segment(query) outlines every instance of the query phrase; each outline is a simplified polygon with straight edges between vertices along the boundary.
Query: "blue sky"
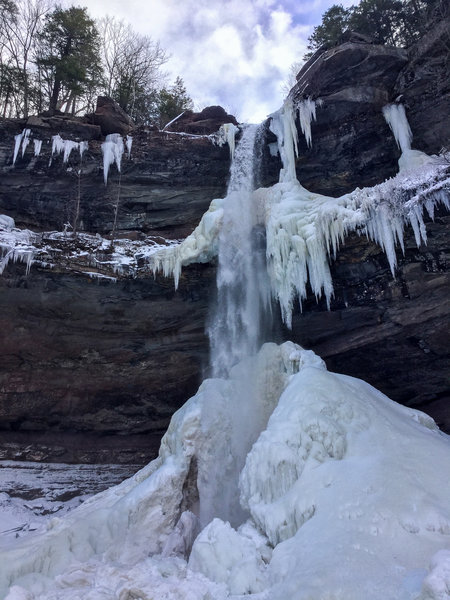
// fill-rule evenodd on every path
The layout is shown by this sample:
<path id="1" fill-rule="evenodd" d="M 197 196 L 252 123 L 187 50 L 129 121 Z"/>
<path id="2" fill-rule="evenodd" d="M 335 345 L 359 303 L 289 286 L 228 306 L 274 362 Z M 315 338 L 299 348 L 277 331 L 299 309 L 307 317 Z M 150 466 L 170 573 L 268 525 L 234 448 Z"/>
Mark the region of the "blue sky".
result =
<path id="1" fill-rule="evenodd" d="M 108 14 L 127 21 L 138 31 L 160 41 L 162 46 L 171 56 L 166 68 L 169 74 L 169 81 L 179 75 L 183 78 L 188 92 L 194 100 L 196 110 L 212 104 L 220 104 L 237 116 L 239 121 L 258 122 L 279 107 L 283 98 L 282 86 L 289 78 L 292 64 L 300 61 L 306 50 L 307 39 L 315 25 L 319 24 L 324 11 L 333 4 L 332 0 L 212 0 L 109 0 L 107 4 L 102 0 L 84 0 L 83 5 L 87 6 L 91 15 L 96 18 Z M 343 5 L 351 5 L 350 0 L 344 0 Z"/>

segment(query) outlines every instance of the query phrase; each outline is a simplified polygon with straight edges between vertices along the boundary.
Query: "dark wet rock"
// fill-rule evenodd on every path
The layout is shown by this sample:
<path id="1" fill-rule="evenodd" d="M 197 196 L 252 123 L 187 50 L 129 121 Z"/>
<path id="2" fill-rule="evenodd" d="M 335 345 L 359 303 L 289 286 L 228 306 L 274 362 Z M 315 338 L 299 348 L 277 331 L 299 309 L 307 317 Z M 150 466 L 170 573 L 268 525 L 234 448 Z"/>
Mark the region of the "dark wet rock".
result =
<path id="1" fill-rule="evenodd" d="M 135 127 L 134 123 L 127 113 L 113 100 L 106 96 L 102 96 L 97 99 L 96 111 L 87 118 L 91 119 L 93 124 L 100 127 L 102 135 L 106 136 L 113 133 L 119 133 L 123 135 L 129 134 Z"/>
<path id="2" fill-rule="evenodd" d="M 81 163 L 78 150 L 72 151 L 68 163 L 64 164 L 61 154 L 51 157 L 52 136 L 60 133 L 63 138 L 79 141 L 87 138 L 59 129 L 31 128 L 31 139 L 43 139 L 41 154 L 34 157 L 33 143 L 29 144 L 23 157 L 20 151 L 14 167 L 12 163 L 15 136 L 24 129 L 24 122 L 0 121 L 0 213 L 7 213 L 16 220 L 16 224 L 36 230 L 62 230 L 65 223 L 71 222 L 78 192 L 78 172 L 81 168 L 80 187 L 80 229 L 94 233 L 107 234 L 112 230 L 114 217 L 113 205 L 120 191 L 120 208 L 118 216 L 118 230 L 158 234 L 171 238 L 183 237 L 192 231 L 214 197 L 222 197 L 225 192 L 229 166 L 229 149 L 217 145 L 208 137 L 194 137 L 140 128 L 133 131 L 133 145 L 130 159 L 124 154 L 119 188 L 119 177 L 115 164 L 110 167 L 108 185 L 104 185 L 101 141 L 91 140 Z"/>
<path id="3" fill-rule="evenodd" d="M 11 265 L 0 279 L 0 329 L 2 333 L 0 373 L 0 458 L 19 458 L 23 460 L 41 456 L 40 460 L 87 462 L 139 462 L 154 455 L 171 416 L 198 387 L 207 358 L 207 344 L 204 327 L 211 291 L 214 285 L 214 268 L 207 265 L 194 265 L 183 272 L 177 293 L 172 280 L 161 277 L 135 280 L 97 281 L 72 273 L 61 273 L 35 268 L 25 277 L 22 265 Z"/>
<path id="4" fill-rule="evenodd" d="M 413 135 L 413 146 L 418 149 L 430 153 L 438 153 L 443 146 L 450 148 L 450 17 L 443 19 L 431 30 L 411 49 L 409 61 L 401 71 L 394 87 L 393 96 L 398 96 L 405 105 Z"/>

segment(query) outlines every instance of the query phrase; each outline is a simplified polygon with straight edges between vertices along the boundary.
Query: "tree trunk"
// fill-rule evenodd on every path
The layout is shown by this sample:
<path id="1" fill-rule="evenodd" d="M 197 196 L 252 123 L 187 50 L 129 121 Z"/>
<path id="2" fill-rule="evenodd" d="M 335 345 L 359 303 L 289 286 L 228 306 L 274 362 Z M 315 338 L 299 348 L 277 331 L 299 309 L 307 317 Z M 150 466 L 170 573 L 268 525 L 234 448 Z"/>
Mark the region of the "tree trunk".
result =
<path id="1" fill-rule="evenodd" d="M 53 85 L 52 95 L 51 95 L 49 108 L 51 112 L 55 112 L 57 108 L 58 98 L 60 93 L 61 85 L 61 80 L 55 78 L 54 87 Z"/>

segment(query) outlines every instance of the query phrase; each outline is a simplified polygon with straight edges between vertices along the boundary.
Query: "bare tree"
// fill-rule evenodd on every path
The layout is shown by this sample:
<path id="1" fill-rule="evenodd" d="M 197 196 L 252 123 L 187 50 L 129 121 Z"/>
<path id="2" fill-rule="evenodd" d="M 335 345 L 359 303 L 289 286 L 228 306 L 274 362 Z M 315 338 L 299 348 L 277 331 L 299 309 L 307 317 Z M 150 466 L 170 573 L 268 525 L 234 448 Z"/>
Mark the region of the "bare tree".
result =
<path id="1" fill-rule="evenodd" d="M 161 68 L 168 58 L 165 52 L 157 41 L 148 36 L 141 35 L 134 31 L 131 26 L 110 16 L 106 16 L 97 23 L 101 36 L 102 58 L 105 74 L 105 93 L 115 99 L 128 114 L 139 121 L 142 113 L 148 105 L 148 101 L 162 82 L 164 78 Z"/>
<path id="2" fill-rule="evenodd" d="M 16 105 L 16 113 L 27 117 L 29 113 L 31 88 L 30 79 L 30 64 L 33 60 L 33 55 L 38 33 L 42 27 L 44 16 L 49 12 L 53 5 L 52 0 L 16 0 L 13 18 L 2 18 L 1 22 L 2 34 L 2 55 L 20 79 L 20 86 L 14 86 L 14 101 Z"/>

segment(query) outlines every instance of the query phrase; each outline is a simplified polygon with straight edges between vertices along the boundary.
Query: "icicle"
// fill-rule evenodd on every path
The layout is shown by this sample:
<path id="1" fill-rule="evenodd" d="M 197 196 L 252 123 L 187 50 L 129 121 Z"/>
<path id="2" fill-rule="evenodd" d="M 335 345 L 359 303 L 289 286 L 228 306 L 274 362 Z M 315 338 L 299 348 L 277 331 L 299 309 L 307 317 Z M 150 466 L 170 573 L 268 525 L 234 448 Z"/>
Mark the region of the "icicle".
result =
<path id="1" fill-rule="evenodd" d="M 411 149 L 412 134 L 405 112 L 404 106 L 401 104 L 390 104 L 383 107 L 382 111 L 385 119 L 392 131 L 398 147 L 401 149 L 402 153 L 406 152 Z"/>
<path id="2" fill-rule="evenodd" d="M 221 126 L 219 130 L 218 145 L 221 146 L 225 143 L 227 143 L 229 147 L 231 160 L 233 161 L 234 157 L 235 149 L 235 137 L 239 130 L 233 123 L 226 123 Z"/>
<path id="3" fill-rule="evenodd" d="M 56 153 L 57 154 L 63 153 L 63 164 L 67 163 L 71 153 L 75 149 L 79 149 L 81 155 L 86 150 L 88 146 L 88 142 L 77 142 L 70 140 L 64 140 L 59 134 L 52 137 L 52 149 L 51 156 Z"/>
<path id="4" fill-rule="evenodd" d="M 270 129 L 277 137 L 279 150 L 283 166 L 280 176 L 280 181 L 292 181 L 296 180 L 295 157 L 298 156 L 298 135 L 295 123 L 295 115 L 292 100 L 288 97 L 280 110 L 271 115 Z"/>
<path id="5" fill-rule="evenodd" d="M 298 106 L 299 115 L 300 123 L 301 128 L 306 140 L 308 147 L 312 147 L 312 143 L 311 122 L 316 120 L 316 102 L 310 98 L 301 101 Z"/>
<path id="6" fill-rule="evenodd" d="M 106 186 L 108 177 L 109 167 L 115 162 L 119 173 L 121 170 L 121 161 L 124 150 L 124 143 L 121 135 L 117 133 L 107 135 L 105 141 L 102 145 L 104 177 L 104 181 Z"/>
<path id="7" fill-rule="evenodd" d="M 39 156 L 41 151 L 42 145 L 42 140 L 34 139 L 34 155 L 35 157 Z"/>
<path id="8" fill-rule="evenodd" d="M 163 131 L 164 131 L 180 118 L 184 115 L 186 111 L 183 111 L 183 112 L 179 114 L 165 125 L 162 130 Z M 128 139 L 128 136 L 127 137 Z"/>
<path id="9" fill-rule="evenodd" d="M 85 151 L 87 151 L 89 147 L 89 145 L 88 141 L 83 141 L 79 142 L 79 147 L 80 159 L 81 159 Z"/>
<path id="10" fill-rule="evenodd" d="M 15 165 L 19 150 L 22 144 L 22 157 L 23 157 L 27 146 L 29 142 L 29 136 L 32 130 L 28 129 L 24 129 L 21 133 L 14 136 L 15 142 L 14 146 L 13 165 Z"/>
<path id="11" fill-rule="evenodd" d="M 130 160 L 131 155 L 131 151 L 133 139 L 132 136 L 128 135 L 127 134 L 126 141 L 126 145 L 128 157 Z"/>
<path id="12" fill-rule="evenodd" d="M 30 129 L 26 129 L 24 133 L 23 139 L 22 142 L 22 157 L 24 156 L 25 152 L 26 149 L 30 141 L 29 136 L 31 132 L 31 130 Z"/>
<path id="13" fill-rule="evenodd" d="M 14 149 L 13 162 L 13 166 L 15 163 L 20 147 L 23 135 L 23 131 L 22 133 L 15 136 L 14 135 L 15 142 Z"/>

